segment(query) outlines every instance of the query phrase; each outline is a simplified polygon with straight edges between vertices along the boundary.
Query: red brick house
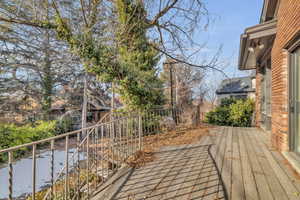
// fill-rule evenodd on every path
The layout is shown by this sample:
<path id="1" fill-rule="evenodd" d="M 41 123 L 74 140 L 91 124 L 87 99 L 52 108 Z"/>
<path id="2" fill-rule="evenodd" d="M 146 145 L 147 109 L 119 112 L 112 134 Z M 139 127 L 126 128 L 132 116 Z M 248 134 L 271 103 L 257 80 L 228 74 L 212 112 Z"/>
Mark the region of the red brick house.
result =
<path id="1" fill-rule="evenodd" d="M 245 70 L 256 69 L 256 125 L 270 132 L 270 136 L 274 147 L 282 151 L 300 152 L 300 0 L 264 0 L 264 3 L 259 24 L 245 29 L 245 31 L 241 36 L 239 62 L 239 70 Z"/>

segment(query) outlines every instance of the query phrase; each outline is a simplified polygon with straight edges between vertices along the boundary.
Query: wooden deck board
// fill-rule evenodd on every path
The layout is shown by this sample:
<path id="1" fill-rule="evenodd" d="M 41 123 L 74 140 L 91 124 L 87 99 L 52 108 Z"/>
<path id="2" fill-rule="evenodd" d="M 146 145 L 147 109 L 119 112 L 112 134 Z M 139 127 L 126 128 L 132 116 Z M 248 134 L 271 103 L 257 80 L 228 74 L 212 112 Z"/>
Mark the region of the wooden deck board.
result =
<path id="1" fill-rule="evenodd" d="M 265 155 L 270 165 L 271 166 L 272 166 L 271 170 L 274 170 L 273 174 L 271 174 L 267 177 L 272 177 L 273 175 L 273 185 L 275 181 L 275 176 L 280 182 L 282 187 L 284 187 L 283 193 L 286 192 L 287 196 L 288 194 L 289 199 L 299 199 L 299 197 L 295 195 L 298 192 L 296 188 L 293 184 L 292 182 L 286 174 L 281 168 L 276 161 L 269 150 L 266 147 L 261 140 L 256 140 L 256 142 L 259 146 L 260 151 L 262 151 Z M 255 132 L 252 130 L 253 137 L 258 137 L 257 132 Z M 278 195 L 278 192 L 273 191 L 275 197 L 275 194 Z M 281 195 L 282 196 L 283 196 L 282 192 Z M 278 186 L 277 189 L 279 189 Z"/>
<path id="2" fill-rule="evenodd" d="M 206 179 L 205 179 L 201 181 L 206 181 L 204 188 L 206 188 L 204 191 L 203 189 L 201 194 L 199 194 L 200 197 L 204 197 L 201 199 L 214 199 L 218 196 L 218 192 L 219 186 L 218 188 L 219 181 L 218 183 L 219 175 L 217 169 L 218 168 L 214 165 L 211 165 L 210 169 L 209 174 Z M 217 132 L 213 132 L 212 134 L 211 132 L 211 140 L 212 138 L 214 145 L 209 149 L 211 150 L 210 152 L 212 157 L 216 158 L 216 156 L 219 152 L 220 146 L 220 142 L 221 142 L 223 138 L 218 135 L 217 136 Z M 193 192 L 194 195 L 197 192 Z"/>
<path id="3" fill-rule="evenodd" d="M 300 199 L 300 181 L 299 177 L 291 168 L 286 165 L 285 160 L 280 153 L 270 147 L 269 134 L 253 128 L 242 128 L 220 127 L 209 135 L 204 137 L 197 143 L 172 147 L 166 147 L 157 153 L 156 160 L 139 169 L 135 169 L 129 178 L 122 184 L 115 184 L 122 186 L 116 189 L 111 199 L 120 200 L 136 200 L 140 199 L 163 200 L 171 200 L 175 199 L 182 200 L 199 199 L 208 200 L 223 199 L 244 200 L 295 199 Z M 110 192 L 114 190 L 110 188 Z"/>
<path id="4" fill-rule="evenodd" d="M 241 200 L 245 199 L 245 195 L 243 183 L 243 179 L 241 163 L 241 158 L 239 148 L 239 141 L 238 134 L 239 129 L 235 128 L 237 129 L 233 129 L 232 149 L 232 199 L 235 200 Z"/>
<path id="5" fill-rule="evenodd" d="M 289 178 L 295 187 L 297 188 L 298 192 L 300 192 L 300 177 L 295 170 L 291 168 L 287 161 L 282 155 L 280 152 L 276 151 L 269 145 L 271 142 L 270 137 L 268 137 L 267 133 L 262 131 L 256 131 L 259 136 L 257 136 L 257 139 L 261 141 L 264 145 L 268 147 L 268 149 L 280 167 L 286 174 Z M 263 139 L 260 139 L 259 135 L 263 137 Z"/>
<path id="6" fill-rule="evenodd" d="M 154 199 L 156 195 L 157 196 L 163 192 L 162 189 L 167 186 L 170 185 L 170 181 L 167 179 L 172 178 L 172 176 L 178 174 L 180 170 L 185 176 L 189 175 L 187 168 L 185 166 L 189 164 L 191 162 L 191 158 L 189 157 L 185 157 L 185 155 L 189 153 L 192 150 L 188 149 L 186 149 L 184 154 L 180 154 L 180 156 L 174 156 L 174 161 L 171 165 L 167 166 L 168 170 L 164 171 L 160 171 L 155 175 L 156 179 L 152 182 L 151 187 L 145 196 L 137 196 L 137 199 L 141 198 Z"/>
<path id="7" fill-rule="evenodd" d="M 273 199 L 273 197 L 268 185 L 268 183 L 261 167 L 259 161 L 258 156 L 262 155 L 261 154 L 261 152 L 257 152 L 255 147 L 256 145 L 257 144 L 253 144 L 248 134 L 249 133 L 249 129 L 247 129 L 241 134 L 244 138 L 245 143 L 248 154 L 250 161 L 250 163 L 256 184 L 257 186 L 259 198 L 263 200 L 268 200 Z"/>
<path id="8" fill-rule="evenodd" d="M 206 165 L 204 165 L 208 157 L 207 153 L 204 159 L 204 160 L 194 162 L 193 165 L 189 166 L 191 168 L 191 172 L 189 176 L 187 176 L 182 184 L 177 187 L 177 189 L 170 187 L 171 191 L 175 191 L 175 196 L 179 197 L 179 196 L 183 199 L 188 199 L 190 194 L 193 189 L 193 188 L 197 181 L 197 178 L 201 172 L 202 168 L 206 167 Z M 169 199 L 170 198 L 175 197 L 171 194 L 167 195 Z M 207 137 L 205 142 L 203 143 L 207 143 L 209 142 L 209 138 Z M 163 198 L 163 195 L 162 196 Z"/>
<path id="9" fill-rule="evenodd" d="M 169 174 L 165 174 L 168 176 L 162 178 L 160 182 L 152 193 L 148 195 L 147 199 L 155 200 L 159 200 L 166 192 L 169 187 L 175 179 L 181 180 L 182 181 L 177 184 L 181 187 L 179 189 L 174 191 L 184 193 L 183 189 L 187 188 L 186 184 L 190 182 L 197 171 L 197 169 L 195 170 L 193 169 L 197 166 L 196 164 L 200 161 L 196 158 L 191 156 L 192 157 L 188 157 L 185 161 L 180 167 L 176 167 L 176 163 L 174 166 L 172 170 L 173 173 L 168 175 Z"/>
<path id="10" fill-rule="evenodd" d="M 211 148 L 211 153 L 213 158 L 214 157 L 215 158 L 215 162 L 217 166 L 213 165 L 211 169 L 214 173 L 215 171 L 214 175 L 210 175 L 209 177 L 207 186 L 211 186 L 207 189 L 205 194 L 203 195 L 203 199 L 206 200 L 214 199 L 218 199 L 219 194 L 219 188 L 220 190 L 219 184 L 221 184 L 219 181 L 219 169 L 217 168 L 218 164 L 218 160 L 217 155 L 220 154 L 220 150 L 222 146 L 222 144 L 225 140 L 227 138 L 223 137 L 220 137 L 220 133 L 222 134 L 224 130 L 225 129 L 221 129 L 220 131 L 215 132 L 211 138 L 216 138 L 213 140 L 215 140 L 214 144 Z"/>
<path id="11" fill-rule="evenodd" d="M 280 200 L 282 199 L 283 200 L 288 199 L 286 194 L 276 177 L 277 176 L 274 176 L 275 173 L 270 165 L 270 164 L 267 159 L 266 156 L 262 150 L 263 146 L 262 148 L 257 141 L 255 139 L 255 132 L 254 134 L 251 130 L 249 134 L 248 134 L 250 141 L 251 139 L 252 144 L 255 144 L 254 148 L 256 152 L 260 152 L 260 154 L 257 153 L 256 156 L 257 154 L 258 161 L 262 170 L 266 180 L 267 180 L 269 190 L 270 190 L 272 195 L 274 199 Z"/>
<path id="12" fill-rule="evenodd" d="M 128 199 L 128 197 L 135 197 L 137 192 L 140 192 L 140 195 L 146 195 L 147 190 L 151 190 L 152 189 L 151 185 L 151 181 L 157 177 L 157 173 L 158 175 L 162 169 L 163 170 L 170 165 L 171 165 L 174 160 L 174 156 L 170 156 L 172 155 L 172 151 L 168 151 L 165 153 L 163 153 L 159 156 L 163 157 L 164 155 L 165 159 L 164 163 L 159 162 L 155 162 L 156 164 L 151 163 L 151 167 L 147 166 L 145 170 L 137 169 L 136 171 L 128 181 L 123 187 L 121 191 L 117 194 L 115 198 L 118 199 Z M 184 151 L 179 151 L 177 155 L 177 156 L 181 154 L 179 153 L 184 153 Z M 143 191 L 140 190 L 145 190 Z"/>
<path id="13" fill-rule="evenodd" d="M 245 198 L 246 200 L 250 200 L 259 199 L 258 194 L 258 192 L 256 184 L 250 163 L 250 160 L 247 153 L 246 146 L 245 146 L 247 141 L 244 141 L 244 137 L 242 136 L 242 129 L 239 129 L 241 132 L 239 135 L 238 133 L 239 147 L 241 158 L 242 171 L 243 181 L 243 185 L 245 194 Z"/>
<path id="14" fill-rule="evenodd" d="M 216 157 L 216 161 L 218 168 L 219 172 L 221 175 L 224 168 L 224 160 L 227 142 L 226 137 L 227 139 L 229 128 L 224 128 L 222 132 L 219 132 L 217 136 L 223 138 L 220 148 L 220 150 L 219 155 L 218 153 Z M 218 199 L 226 198 L 227 197 L 227 193 L 224 187 L 222 187 L 223 183 L 223 181 L 220 177 L 218 180 L 218 193 L 216 197 Z"/>
<path id="15" fill-rule="evenodd" d="M 226 139 L 226 143 L 227 143 L 225 151 L 223 168 L 222 173 L 222 178 L 224 182 L 225 188 L 227 192 L 228 199 L 231 199 L 231 190 L 232 182 L 231 178 L 232 160 L 232 130 L 234 129 L 229 129 L 228 132 Z"/>

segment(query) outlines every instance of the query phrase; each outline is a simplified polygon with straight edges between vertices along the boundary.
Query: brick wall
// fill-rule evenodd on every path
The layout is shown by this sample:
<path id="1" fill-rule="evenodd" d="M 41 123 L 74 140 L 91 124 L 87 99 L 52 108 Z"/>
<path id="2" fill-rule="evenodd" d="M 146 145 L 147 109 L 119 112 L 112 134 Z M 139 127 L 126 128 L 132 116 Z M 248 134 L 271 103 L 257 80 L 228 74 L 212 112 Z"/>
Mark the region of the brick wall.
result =
<path id="1" fill-rule="evenodd" d="M 284 49 L 285 45 L 293 38 L 300 29 L 300 0 L 281 0 L 278 12 L 278 16 L 277 33 L 276 37 L 272 51 L 272 142 L 275 147 L 283 151 L 288 150 L 288 60 L 287 62 L 288 53 Z"/>
<path id="2" fill-rule="evenodd" d="M 261 109 L 261 82 L 262 74 L 261 74 L 259 69 L 257 69 L 256 72 L 256 98 L 255 111 L 256 109 L 255 118 L 255 123 L 257 127 L 260 127 L 261 125 L 261 111 L 260 113 Z"/>

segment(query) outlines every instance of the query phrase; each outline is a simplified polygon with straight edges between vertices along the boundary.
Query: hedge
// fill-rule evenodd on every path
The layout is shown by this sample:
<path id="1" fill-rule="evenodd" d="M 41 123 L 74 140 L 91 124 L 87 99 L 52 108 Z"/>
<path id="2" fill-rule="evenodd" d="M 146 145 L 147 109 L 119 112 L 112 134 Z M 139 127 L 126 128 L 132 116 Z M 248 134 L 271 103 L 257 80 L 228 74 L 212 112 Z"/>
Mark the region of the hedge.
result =
<path id="1" fill-rule="evenodd" d="M 55 135 L 56 127 L 56 121 L 37 121 L 37 122 L 33 124 L 29 124 L 21 126 L 18 126 L 14 124 L 0 124 L 0 149 L 5 149 L 11 147 L 20 145 L 47 138 Z M 14 154 L 13 154 L 15 158 L 19 157 L 25 154 L 28 150 L 28 148 L 24 148 L 14 152 Z M 7 160 L 7 156 L 6 154 L 2 154 L 1 156 L 0 154 L 0 162 Z"/>
<path id="2" fill-rule="evenodd" d="M 251 99 L 242 100 L 238 100 L 233 98 L 226 98 L 228 99 L 223 99 L 220 105 L 218 106 L 213 110 L 206 114 L 205 119 L 206 122 L 211 124 L 218 125 L 226 126 L 245 127 L 250 127 L 252 123 L 252 117 L 254 109 L 254 101 Z"/>

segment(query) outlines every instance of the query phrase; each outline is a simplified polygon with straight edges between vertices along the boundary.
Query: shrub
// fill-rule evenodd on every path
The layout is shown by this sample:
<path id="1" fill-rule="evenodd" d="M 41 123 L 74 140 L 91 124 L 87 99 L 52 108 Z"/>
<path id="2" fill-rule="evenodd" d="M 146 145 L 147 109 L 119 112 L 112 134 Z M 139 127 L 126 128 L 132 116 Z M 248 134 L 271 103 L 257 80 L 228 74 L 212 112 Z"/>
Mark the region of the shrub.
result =
<path id="1" fill-rule="evenodd" d="M 205 119 L 206 117 L 205 122 L 212 124 L 219 125 L 230 125 L 229 116 L 229 107 L 227 106 L 218 106 L 212 111 L 206 114 Z"/>
<path id="2" fill-rule="evenodd" d="M 251 126 L 252 116 L 254 109 L 254 104 L 253 100 L 249 99 L 245 100 L 247 101 L 239 100 L 235 103 L 230 105 L 230 115 L 229 113 L 231 124 L 232 122 L 232 126 L 249 127 Z"/>
<path id="3" fill-rule="evenodd" d="M 223 98 L 221 101 L 220 106 L 222 107 L 231 106 L 229 105 L 233 104 L 237 102 L 237 99 L 232 97 L 228 98 Z"/>
<path id="4" fill-rule="evenodd" d="M 17 126 L 13 124 L 0 124 L 0 149 L 3 149 L 35 141 L 50 137 L 54 135 L 56 127 L 56 122 L 54 121 L 38 121 L 32 125 L 27 124 L 22 126 Z M 14 152 L 14 157 L 20 157 L 20 156 L 25 154 L 28 150 L 26 147 L 22 149 Z M 2 162 L 7 159 L 7 155 L 0 155 L 0 162 Z"/>
<path id="5" fill-rule="evenodd" d="M 66 117 L 62 119 L 61 119 L 56 122 L 56 134 L 61 134 L 69 132 L 73 130 L 73 126 L 71 117 Z"/>
<path id="6" fill-rule="evenodd" d="M 251 122 L 252 116 L 254 109 L 254 104 L 253 100 L 249 99 L 245 100 L 237 100 L 232 98 L 228 98 L 222 100 L 220 105 L 210 112 L 206 114 L 205 118 L 205 122 L 212 124 L 226 126 L 248 127 L 252 126 L 251 125 Z"/>

